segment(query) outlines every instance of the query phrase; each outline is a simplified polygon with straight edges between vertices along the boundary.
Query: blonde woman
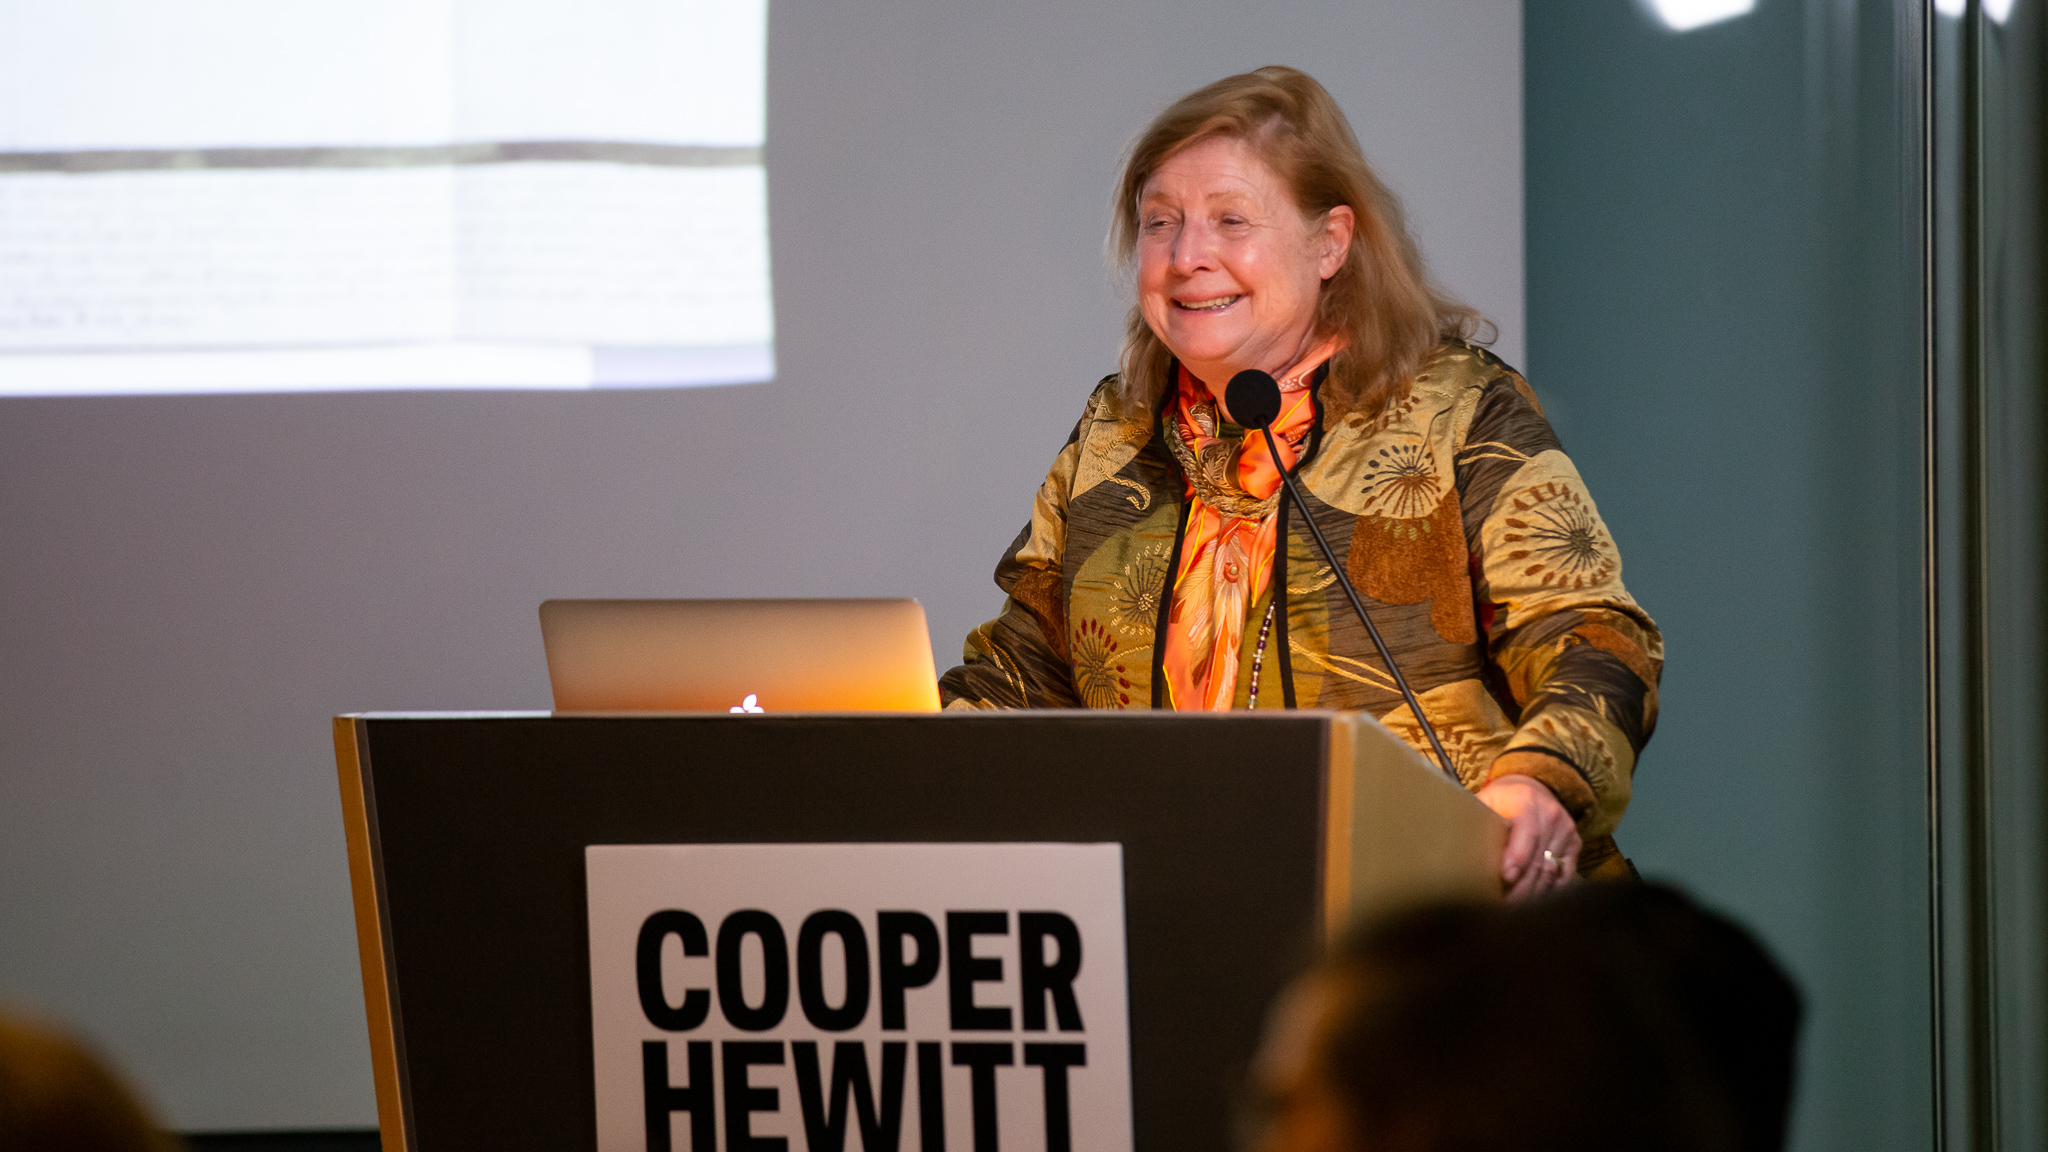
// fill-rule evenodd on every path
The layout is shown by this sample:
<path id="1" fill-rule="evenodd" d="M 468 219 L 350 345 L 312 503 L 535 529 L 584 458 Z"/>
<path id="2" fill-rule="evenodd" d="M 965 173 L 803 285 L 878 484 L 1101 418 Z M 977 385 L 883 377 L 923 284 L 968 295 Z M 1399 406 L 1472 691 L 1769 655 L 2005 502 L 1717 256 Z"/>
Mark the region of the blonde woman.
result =
<path id="1" fill-rule="evenodd" d="M 1111 243 L 1136 276 L 1120 371 L 1098 384 L 996 575 L 1008 599 L 1001 614 L 967 638 L 964 662 L 940 680 L 948 707 L 1279 708 L 1366 709 L 1428 755 L 1425 738 L 1300 520 L 1311 515 L 1337 551 L 1466 785 L 1511 823 L 1501 874 L 1511 899 L 1560 886 L 1576 875 L 1628 874 L 1611 836 L 1627 804 L 1634 761 L 1654 725 L 1662 639 L 1622 586 L 1616 547 L 1525 380 L 1472 339 L 1485 322 L 1432 284 L 1393 195 L 1373 175 L 1342 112 L 1318 82 L 1294 69 L 1270 67 L 1210 84 L 1168 107 L 1134 143 L 1117 190 Z M 1279 460 L 1233 422 L 1222 398 L 1232 376 L 1252 368 L 1280 382 Z M 1286 467 L 1305 489 L 1306 507 L 1288 507 L 1278 469 Z"/>

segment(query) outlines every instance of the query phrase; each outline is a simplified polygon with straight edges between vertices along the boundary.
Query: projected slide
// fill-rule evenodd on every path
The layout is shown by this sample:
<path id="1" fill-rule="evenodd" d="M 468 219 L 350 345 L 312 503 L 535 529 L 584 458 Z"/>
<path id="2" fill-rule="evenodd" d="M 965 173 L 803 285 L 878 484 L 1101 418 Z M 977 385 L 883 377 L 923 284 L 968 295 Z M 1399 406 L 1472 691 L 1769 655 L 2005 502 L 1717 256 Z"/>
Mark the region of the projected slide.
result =
<path id="1" fill-rule="evenodd" d="M 774 365 L 764 165 L 766 0 L 9 0 L 0 6 L 0 395 L 442 387 L 557 388 L 734 383 L 769 379 Z"/>

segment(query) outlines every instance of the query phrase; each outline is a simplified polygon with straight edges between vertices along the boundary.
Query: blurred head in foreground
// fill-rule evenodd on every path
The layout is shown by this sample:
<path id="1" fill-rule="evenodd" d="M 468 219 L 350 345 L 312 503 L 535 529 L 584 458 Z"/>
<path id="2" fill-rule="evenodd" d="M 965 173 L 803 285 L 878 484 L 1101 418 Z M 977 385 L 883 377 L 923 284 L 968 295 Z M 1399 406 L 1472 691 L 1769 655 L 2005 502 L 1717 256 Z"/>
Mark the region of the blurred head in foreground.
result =
<path id="1" fill-rule="evenodd" d="M 1777 1152 L 1784 1144 L 1801 1001 L 1786 975 L 1744 930 L 1668 887 L 1636 884 L 1581 885 L 1525 906 L 1459 905 L 1419 909 L 1368 924 L 1350 935 L 1277 1003 L 1254 1073 L 1266 1105 L 1265 1124 L 1252 1143 L 1261 1152 Z"/>
<path id="2" fill-rule="evenodd" d="M 76 1041 L 59 1032 L 0 1011 L 0 1150 L 35 1150 L 39 1152 L 172 1152 L 183 1144 L 162 1131 L 129 1089 L 105 1066 Z"/>

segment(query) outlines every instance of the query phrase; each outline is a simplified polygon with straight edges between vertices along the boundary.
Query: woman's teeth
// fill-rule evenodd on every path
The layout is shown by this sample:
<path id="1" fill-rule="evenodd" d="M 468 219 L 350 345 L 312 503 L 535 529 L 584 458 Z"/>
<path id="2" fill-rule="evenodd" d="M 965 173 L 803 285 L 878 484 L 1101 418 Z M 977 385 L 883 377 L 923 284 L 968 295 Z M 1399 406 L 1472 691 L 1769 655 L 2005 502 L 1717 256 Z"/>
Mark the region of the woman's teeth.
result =
<path id="1" fill-rule="evenodd" d="M 1241 294 L 1237 294 L 1198 301 L 1183 301 L 1177 302 L 1178 306 L 1187 310 L 1215 311 L 1225 308 L 1241 299 Z"/>

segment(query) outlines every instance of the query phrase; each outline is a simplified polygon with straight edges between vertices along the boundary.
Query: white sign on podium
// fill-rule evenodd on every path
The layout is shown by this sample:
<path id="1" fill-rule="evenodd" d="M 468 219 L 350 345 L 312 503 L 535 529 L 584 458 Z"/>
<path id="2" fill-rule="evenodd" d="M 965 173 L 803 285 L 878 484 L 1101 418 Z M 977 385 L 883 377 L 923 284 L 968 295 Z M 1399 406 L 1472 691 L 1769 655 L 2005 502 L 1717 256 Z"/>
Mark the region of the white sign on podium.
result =
<path id="1" fill-rule="evenodd" d="M 1132 1148 L 1121 845 L 1114 844 L 596 845 L 586 848 L 598 1147 L 601 1152 L 1126 1152 Z"/>

